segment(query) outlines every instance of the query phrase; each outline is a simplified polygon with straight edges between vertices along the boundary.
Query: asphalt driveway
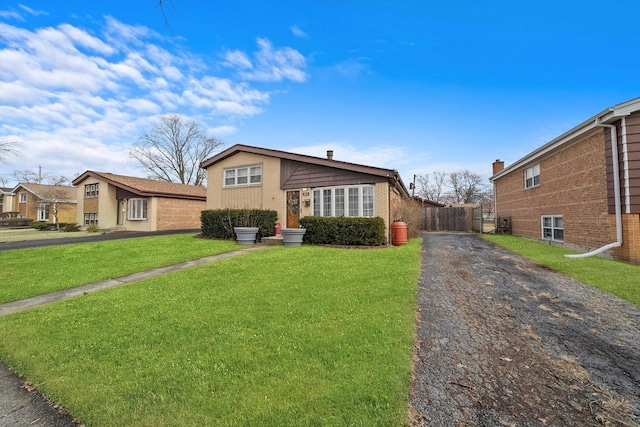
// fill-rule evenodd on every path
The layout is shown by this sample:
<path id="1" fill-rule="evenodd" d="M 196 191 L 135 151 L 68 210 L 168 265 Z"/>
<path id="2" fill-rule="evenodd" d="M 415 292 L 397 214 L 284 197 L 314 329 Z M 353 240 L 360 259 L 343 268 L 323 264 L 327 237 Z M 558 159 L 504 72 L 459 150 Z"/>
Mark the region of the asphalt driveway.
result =
<path id="1" fill-rule="evenodd" d="M 410 418 L 412 426 L 638 426 L 640 422 L 640 308 L 498 247 L 472 234 L 430 233 L 424 235 L 421 278 L 419 285 L 417 323 L 410 408 Z"/>

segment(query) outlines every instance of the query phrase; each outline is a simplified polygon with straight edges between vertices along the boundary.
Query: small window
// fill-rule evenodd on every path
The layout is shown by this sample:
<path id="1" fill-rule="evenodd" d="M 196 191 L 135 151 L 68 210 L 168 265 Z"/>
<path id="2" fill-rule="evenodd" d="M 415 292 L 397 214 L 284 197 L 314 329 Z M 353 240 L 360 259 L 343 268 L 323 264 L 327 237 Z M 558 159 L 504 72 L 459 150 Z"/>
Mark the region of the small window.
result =
<path id="1" fill-rule="evenodd" d="M 525 183 L 524 188 L 527 189 L 541 185 L 540 184 L 540 164 L 525 169 L 525 175 L 524 173 Z"/>
<path id="2" fill-rule="evenodd" d="M 242 167 L 224 170 L 224 187 L 233 187 L 239 186 L 260 185 L 262 182 L 262 166 L 248 166 L 246 167 Z"/>
<path id="3" fill-rule="evenodd" d="M 19 193 L 19 202 L 22 203 L 26 203 L 27 201 L 27 194 L 26 192 L 23 192 Z"/>
<path id="4" fill-rule="evenodd" d="M 551 215 L 549 216 L 542 216 L 541 220 L 542 232 L 542 238 L 546 240 L 559 241 L 564 241 L 563 216 L 559 215 Z"/>
<path id="5" fill-rule="evenodd" d="M 148 199 L 144 198 L 136 198 L 132 199 L 129 199 L 128 206 L 128 213 L 127 220 L 147 220 L 148 206 Z"/>
<path id="6" fill-rule="evenodd" d="M 84 216 L 84 224 L 85 226 L 94 225 L 98 225 L 98 213 L 85 213 Z"/>
<path id="7" fill-rule="evenodd" d="M 97 183 L 93 184 L 89 184 L 85 185 L 85 198 L 87 198 L 98 197 L 99 193 L 99 185 L 100 184 Z"/>

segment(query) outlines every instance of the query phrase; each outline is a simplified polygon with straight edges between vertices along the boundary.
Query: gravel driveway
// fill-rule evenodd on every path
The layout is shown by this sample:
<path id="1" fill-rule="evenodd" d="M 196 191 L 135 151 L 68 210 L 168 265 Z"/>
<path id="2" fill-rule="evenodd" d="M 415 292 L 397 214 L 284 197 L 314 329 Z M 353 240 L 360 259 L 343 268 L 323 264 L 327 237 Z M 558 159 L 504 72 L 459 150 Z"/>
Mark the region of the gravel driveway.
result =
<path id="1" fill-rule="evenodd" d="M 430 233 L 423 236 L 422 279 L 419 284 L 418 307 L 410 408 L 410 423 L 414 426 L 640 426 L 640 308 L 561 274 L 552 271 L 470 234 Z"/>

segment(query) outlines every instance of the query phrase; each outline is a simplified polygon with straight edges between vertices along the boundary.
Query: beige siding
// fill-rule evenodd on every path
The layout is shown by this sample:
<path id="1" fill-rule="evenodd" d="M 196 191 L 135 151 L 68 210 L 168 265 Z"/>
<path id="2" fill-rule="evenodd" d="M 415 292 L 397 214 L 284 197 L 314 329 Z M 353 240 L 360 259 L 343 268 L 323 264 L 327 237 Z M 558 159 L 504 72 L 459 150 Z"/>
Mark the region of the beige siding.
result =
<path id="1" fill-rule="evenodd" d="M 249 153 L 239 153 L 210 166 L 207 170 L 207 196 L 206 209 L 224 209 L 229 208 L 236 209 L 249 208 L 274 210 L 278 212 L 278 222 L 284 223 L 286 204 L 284 191 L 280 189 L 280 159 L 273 157 Z M 262 165 L 262 185 L 233 188 L 223 188 L 223 171 L 227 168 L 240 167 L 250 165 Z"/>
<path id="2" fill-rule="evenodd" d="M 118 203 L 116 199 L 116 188 L 105 181 L 94 178 L 83 180 L 77 188 L 77 198 L 78 202 L 77 215 L 77 223 L 84 226 L 84 213 L 98 213 L 98 227 L 104 229 L 116 227 L 117 223 Z M 95 184 L 99 184 L 99 193 L 98 197 L 93 197 L 85 198 L 85 185 Z"/>

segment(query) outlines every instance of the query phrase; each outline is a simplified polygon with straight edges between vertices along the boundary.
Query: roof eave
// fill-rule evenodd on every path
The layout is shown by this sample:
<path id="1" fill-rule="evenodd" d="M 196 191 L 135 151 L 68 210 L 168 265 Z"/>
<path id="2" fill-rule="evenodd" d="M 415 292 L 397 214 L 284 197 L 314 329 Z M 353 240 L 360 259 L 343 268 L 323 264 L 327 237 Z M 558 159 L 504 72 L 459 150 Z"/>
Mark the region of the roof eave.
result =
<path id="1" fill-rule="evenodd" d="M 200 166 L 205 169 L 212 165 L 230 157 L 240 152 L 244 152 L 297 161 L 335 168 L 360 172 L 376 176 L 388 177 L 398 172 L 392 169 L 387 169 L 341 161 L 306 155 L 277 150 L 251 146 L 241 144 L 237 144 L 229 148 L 202 162 Z"/>
<path id="2" fill-rule="evenodd" d="M 577 138 L 590 136 L 590 132 L 596 133 L 594 131 L 601 128 L 597 123 L 609 123 L 617 120 L 621 117 L 626 116 L 636 111 L 640 110 L 640 98 L 636 98 L 631 100 L 606 109 L 590 118 L 542 146 L 516 161 L 488 179 L 493 182 L 511 172 L 536 161 L 547 154 L 558 149 L 567 144 L 576 140 Z"/>

